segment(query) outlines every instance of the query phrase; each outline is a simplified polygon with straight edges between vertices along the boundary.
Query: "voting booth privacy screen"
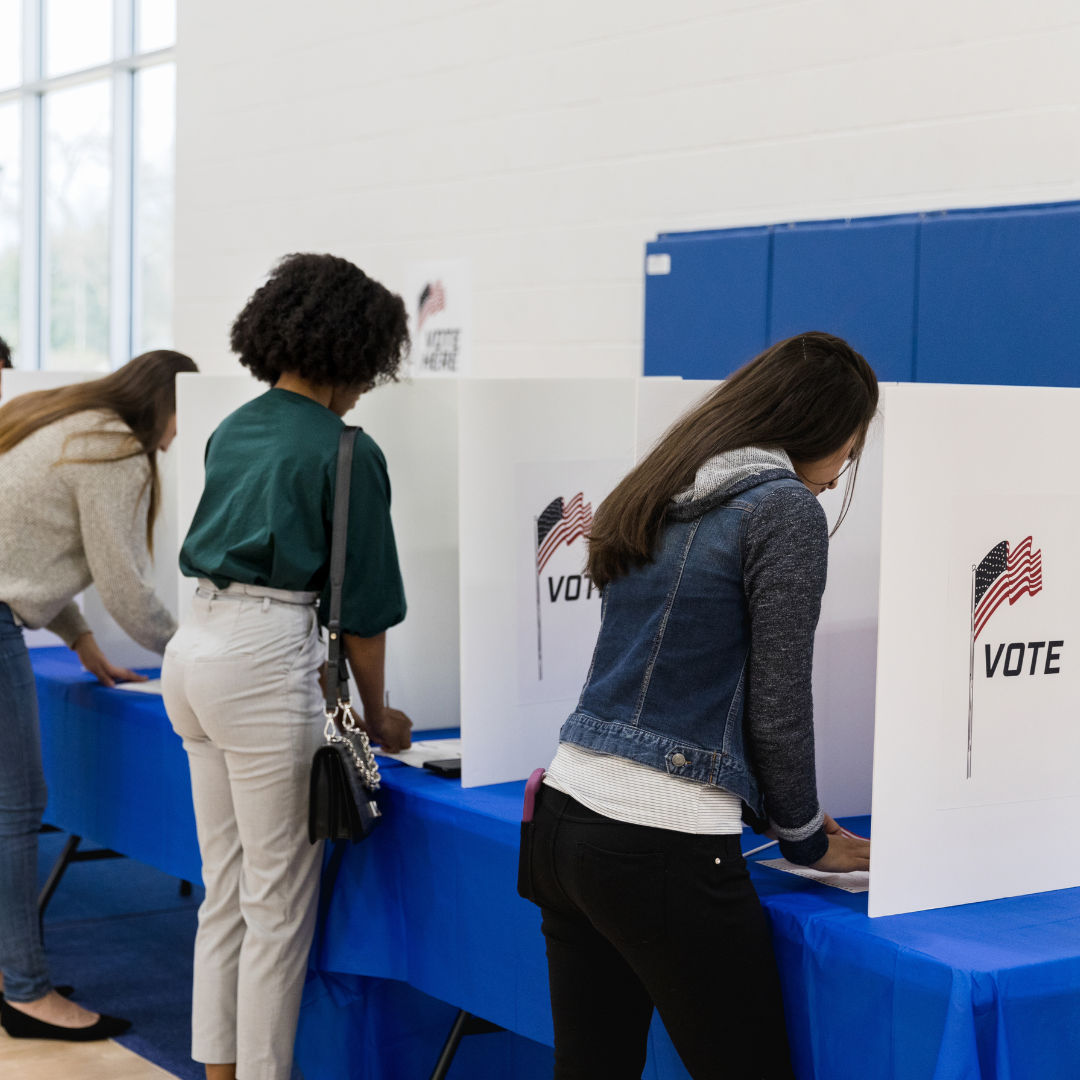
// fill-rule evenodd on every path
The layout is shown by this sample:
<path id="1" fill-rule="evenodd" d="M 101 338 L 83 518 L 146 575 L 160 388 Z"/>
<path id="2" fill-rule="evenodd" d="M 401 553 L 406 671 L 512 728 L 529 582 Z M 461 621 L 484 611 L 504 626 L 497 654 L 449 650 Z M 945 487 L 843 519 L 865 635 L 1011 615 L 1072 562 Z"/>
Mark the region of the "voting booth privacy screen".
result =
<path id="1" fill-rule="evenodd" d="M 363 427 L 383 449 L 387 460 L 392 492 L 392 510 L 398 553 L 408 601 L 408 619 L 387 632 L 386 687 L 391 705 L 409 714 L 417 730 L 451 727 L 459 724 L 458 563 L 457 380 L 424 379 L 382 387 L 363 397 L 345 421 Z M 182 374 L 177 378 L 178 444 L 180 471 L 178 522 L 181 542 L 190 527 L 205 481 L 204 458 L 207 440 L 229 414 L 269 388 L 248 375 L 224 376 Z M 180 620 L 186 619 L 198 582 L 179 574 Z"/>
<path id="2" fill-rule="evenodd" d="M 461 380 L 458 387 L 460 414 L 459 500 L 460 544 L 462 781 L 467 786 L 519 780 L 549 764 L 557 749 L 559 730 L 576 705 L 587 674 L 600 623 L 600 595 L 585 573 L 586 535 L 601 501 L 668 426 L 715 384 L 662 378 L 628 379 Z"/>
<path id="3" fill-rule="evenodd" d="M 869 913 L 876 916 L 1080 885 L 1080 863 L 1062 855 L 1066 826 L 1080 809 L 1080 731 L 1075 710 L 1079 686 L 1075 661 L 1080 595 L 1074 564 L 1080 517 L 1080 484 L 1074 464 L 1080 451 L 1080 390 L 1030 387 L 884 386 L 880 569 L 873 795 L 874 844 Z"/>

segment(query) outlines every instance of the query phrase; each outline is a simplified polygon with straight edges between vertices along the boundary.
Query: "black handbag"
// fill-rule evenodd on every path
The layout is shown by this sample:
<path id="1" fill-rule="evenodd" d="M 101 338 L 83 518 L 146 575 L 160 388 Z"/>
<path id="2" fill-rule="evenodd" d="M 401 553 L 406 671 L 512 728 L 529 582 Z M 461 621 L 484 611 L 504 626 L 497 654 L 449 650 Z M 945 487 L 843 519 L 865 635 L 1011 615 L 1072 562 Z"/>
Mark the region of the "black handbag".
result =
<path id="1" fill-rule="evenodd" d="M 382 819 L 374 794 L 380 786 L 380 774 L 366 733 L 355 724 L 351 708 L 346 655 L 341 647 L 340 617 L 346 558 L 351 473 L 355 440 L 359 429 L 347 426 L 342 432 L 339 444 L 330 563 L 329 641 L 325 683 L 325 743 L 314 755 L 311 774 L 309 808 L 309 837 L 312 843 L 322 839 L 358 842 L 366 838 Z"/>

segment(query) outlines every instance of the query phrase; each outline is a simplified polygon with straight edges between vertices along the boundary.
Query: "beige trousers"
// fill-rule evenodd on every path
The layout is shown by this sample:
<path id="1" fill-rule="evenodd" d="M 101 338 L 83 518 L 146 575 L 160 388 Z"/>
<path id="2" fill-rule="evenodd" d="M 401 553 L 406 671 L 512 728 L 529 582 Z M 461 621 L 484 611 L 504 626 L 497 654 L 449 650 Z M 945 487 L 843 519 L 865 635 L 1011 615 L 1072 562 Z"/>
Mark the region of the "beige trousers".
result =
<path id="1" fill-rule="evenodd" d="M 202 581 L 191 616 L 168 645 L 162 671 L 164 702 L 171 721 L 188 753 L 206 896 L 200 908 L 194 963 L 192 1057 L 202 1063 L 235 1063 L 241 1080 L 288 1080 L 305 971 L 315 923 L 322 843 L 311 845 L 306 832 L 310 762 L 322 739 L 323 713 L 317 673 L 325 654 L 319 639 L 314 595 L 233 584 L 223 592 Z"/>

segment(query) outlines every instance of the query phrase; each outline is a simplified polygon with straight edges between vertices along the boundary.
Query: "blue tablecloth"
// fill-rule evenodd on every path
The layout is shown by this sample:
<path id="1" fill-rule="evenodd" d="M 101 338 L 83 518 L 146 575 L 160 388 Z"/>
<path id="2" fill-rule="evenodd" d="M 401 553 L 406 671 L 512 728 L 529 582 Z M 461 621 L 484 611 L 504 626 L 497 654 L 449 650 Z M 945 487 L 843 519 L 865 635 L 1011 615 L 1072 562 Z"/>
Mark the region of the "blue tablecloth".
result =
<path id="1" fill-rule="evenodd" d="M 526 1079 L 551 1075 L 551 1026 L 539 912 L 515 894 L 522 783 L 463 790 L 458 783 L 389 762 L 384 769 L 384 824 L 368 842 L 347 850 L 325 925 L 318 930 L 297 1043 L 299 1063 L 312 1079 L 425 1077 L 457 1007 L 465 1008 L 518 1034 L 466 1038 L 453 1075 Z M 1080 1076 L 1080 889 L 872 920 L 866 915 L 866 899 L 756 865 L 751 872 L 772 926 L 783 983 L 797 1074 L 801 1080 L 1051 1080 Z M 179 876 L 198 881 L 198 860 L 185 757 L 158 698 L 99 688 L 64 649 L 34 651 L 50 794 L 48 821 Z M 660 1024 L 653 1024 L 647 1079 L 669 1080 L 686 1076 Z M 868 829 L 868 819 L 853 819 L 855 831 Z"/>
<path id="2" fill-rule="evenodd" d="M 46 822 L 186 880 L 201 884 L 201 867 L 186 753 L 168 721 L 160 696 L 106 688 L 82 668 L 74 654 L 64 647 L 31 649 L 41 720 L 42 752 L 49 792 Z"/>

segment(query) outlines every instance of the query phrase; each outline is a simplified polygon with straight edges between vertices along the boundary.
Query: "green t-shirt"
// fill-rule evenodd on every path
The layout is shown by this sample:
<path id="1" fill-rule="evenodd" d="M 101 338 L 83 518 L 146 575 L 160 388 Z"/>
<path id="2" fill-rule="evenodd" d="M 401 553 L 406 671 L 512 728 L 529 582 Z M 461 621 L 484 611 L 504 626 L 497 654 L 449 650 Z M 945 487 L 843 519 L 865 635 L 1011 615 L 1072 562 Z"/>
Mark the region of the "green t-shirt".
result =
<path id="1" fill-rule="evenodd" d="M 205 489 L 180 554 L 180 567 L 185 576 L 209 578 L 220 588 L 236 582 L 287 590 L 322 592 L 320 615 L 325 624 L 329 598 L 328 578 L 338 445 L 344 421 L 317 402 L 288 390 L 272 389 L 229 415 L 207 441 Z M 390 513 L 390 484 L 384 456 L 373 440 L 361 431 L 356 438 L 351 485 L 347 555 L 341 617 L 342 631 L 363 637 L 375 636 L 405 619 L 406 607 Z"/>

